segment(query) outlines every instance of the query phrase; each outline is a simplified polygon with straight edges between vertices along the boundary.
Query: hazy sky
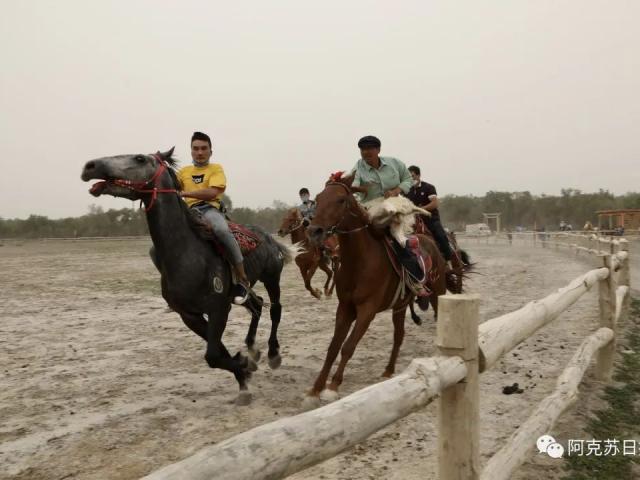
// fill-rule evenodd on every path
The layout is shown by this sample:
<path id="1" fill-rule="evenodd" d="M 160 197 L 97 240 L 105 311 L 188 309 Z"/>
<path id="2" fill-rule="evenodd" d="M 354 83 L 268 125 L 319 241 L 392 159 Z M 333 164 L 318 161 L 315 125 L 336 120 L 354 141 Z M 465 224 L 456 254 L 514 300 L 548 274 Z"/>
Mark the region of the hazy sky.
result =
<path id="1" fill-rule="evenodd" d="M 556 194 L 565 186 L 590 191 L 605 188 L 617 193 L 640 190 L 640 2 L 635 0 L 373 1 L 134 1 L 0 0 L 0 163 L 0 218 L 25 217 L 32 213 L 55 217 L 83 215 L 91 202 L 107 208 L 130 207 L 132 202 L 110 197 L 91 198 L 79 177 L 83 163 L 92 158 L 123 153 L 147 153 L 175 145 L 181 163 L 190 163 L 189 138 L 194 129 L 209 132 L 214 142 L 214 160 L 224 165 L 229 181 L 228 193 L 236 206 L 269 206 L 275 198 L 292 204 L 301 185 L 317 193 L 331 171 L 350 168 L 358 157 L 357 138 L 371 133 L 381 138 L 383 153 L 422 167 L 424 178 L 436 185 L 440 194 L 482 194 L 491 189 Z"/>

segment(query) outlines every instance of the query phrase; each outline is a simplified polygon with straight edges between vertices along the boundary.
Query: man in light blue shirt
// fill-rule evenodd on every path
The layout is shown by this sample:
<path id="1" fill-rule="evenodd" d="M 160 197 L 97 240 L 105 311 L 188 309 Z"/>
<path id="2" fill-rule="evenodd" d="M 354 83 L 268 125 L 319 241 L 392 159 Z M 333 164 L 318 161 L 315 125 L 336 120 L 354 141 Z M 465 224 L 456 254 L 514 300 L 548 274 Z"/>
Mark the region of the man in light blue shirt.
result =
<path id="1" fill-rule="evenodd" d="M 376 198 L 397 196 L 401 193 L 407 194 L 412 186 L 412 180 L 411 175 L 404 163 L 396 158 L 379 156 L 381 144 L 380 140 L 373 136 L 366 136 L 359 140 L 358 145 L 361 153 L 361 157 L 352 170 L 355 174 L 353 186 L 367 186 L 367 193 L 362 196 L 361 201 L 367 202 Z"/>
<path id="2" fill-rule="evenodd" d="M 412 186 L 412 177 L 405 164 L 396 158 L 379 156 L 381 145 L 380 140 L 373 136 L 365 136 L 359 140 L 358 144 L 361 154 L 361 158 L 352 170 L 354 175 L 353 186 L 367 187 L 366 194 L 359 194 L 363 203 L 382 197 L 386 198 L 398 196 L 402 193 L 407 194 Z M 417 289 L 418 304 L 423 309 L 427 309 L 429 293 L 422 282 L 427 273 L 422 270 L 419 248 L 417 237 L 413 237 L 408 240 L 406 245 L 399 245 L 405 249 L 405 254 L 398 259 L 406 266 L 409 274 L 419 281 Z"/>

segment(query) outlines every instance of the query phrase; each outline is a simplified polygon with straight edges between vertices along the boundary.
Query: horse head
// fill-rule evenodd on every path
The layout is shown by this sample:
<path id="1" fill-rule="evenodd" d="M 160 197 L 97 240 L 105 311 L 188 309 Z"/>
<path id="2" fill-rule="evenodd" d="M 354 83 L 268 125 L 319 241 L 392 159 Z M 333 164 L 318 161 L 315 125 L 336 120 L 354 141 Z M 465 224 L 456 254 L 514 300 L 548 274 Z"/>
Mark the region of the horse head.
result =
<path id="1" fill-rule="evenodd" d="M 283 237 L 289 234 L 303 225 L 303 217 L 301 213 L 298 208 L 291 208 L 287 213 L 282 222 L 278 231 L 279 236 Z"/>
<path id="2" fill-rule="evenodd" d="M 310 237 L 316 244 L 320 244 L 330 235 L 334 233 L 349 233 L 366 228 L 369 219 L 354 197 L 353 193 L 366 191 L 366 187 L 353 187 L 354 176 L 343 176 L 341 171 L 332 175 L 330 179 L 325 185 L 325 189 L 316 196 L 316 208 L 313 222 L 307 229 Z"/>
<path id="3" fill-rule="evenodd" d="M 159 190 L 175 192 L 176 182 L 171 169 L 177 162 L 172 158 L 174 147 L 168 151 L 151 154 L 133 154 L 104 157 L 89 161 L 85 164 L 81 176 L 82 181 L 100 180 L 91 187 L 89 192 L 96 197 L 105 194 L 135 200 L 142 199 L 151 194 L 153 199 Z"/>

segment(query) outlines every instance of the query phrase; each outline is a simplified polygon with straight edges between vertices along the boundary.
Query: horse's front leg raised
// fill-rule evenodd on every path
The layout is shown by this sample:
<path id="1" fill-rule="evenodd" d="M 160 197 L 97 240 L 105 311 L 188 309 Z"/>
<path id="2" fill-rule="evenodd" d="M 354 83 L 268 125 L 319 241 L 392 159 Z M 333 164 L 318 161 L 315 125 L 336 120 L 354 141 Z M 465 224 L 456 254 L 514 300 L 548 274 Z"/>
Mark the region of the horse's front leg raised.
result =
<path id="1" fill-rule="evenodd" d="M 251 401 L 251 395 L 249 391 L 248 384 L 252 371 L 255 371 L 256 367 L 255 363 L 249 358 L 244 356 L 239 352 L 232 358 L 222 341 L 222 335 L 226 327 L 230 305 L 222 305 L 217 308 L 212 309 L 209 313 L 209 317 L 207 333 L 207 347 L 205 358 L 211 368 L 219 368 L 230 371 L 235 377 L 238 382 L 240 391 L 236 401 L 236 405 L 248 405 Z"/>
<path id="2" fill-rule="evenodd" d="M 333 275 L 333 272 L 330 267 L 326 256 L 322 255 L 318 266 L 327 276 L 327 278 L 324 287 L 324 293 L 326 297 L 330 297 L 332 292 L 329 287 L 331 283 Z"/>
<path id="3" fill-rule="evenodd" d="M 355 307 L 351 304 L 347 304 L 340 302 L 337 309 L 333 337 L 329 345 L 324 364 L 312 388 L 308 393 L 308 397 L 318 397 L 325 388 L 326 384 L 331 368 L 348 333 L 351 325 L 356 316 Z"/>
<path id="4" fill-rule="evenodd" d="M 204 318 L 202 314 L 195 314 L 191 313 L 179 312 L 182 319 L 186 326 L 203 339 L 207 342 L 207 322 Z"/>
<path id="5" fill-rule="evenodd" d="M 376 309 L 372 304 L 358 305 L 357 317 L 353 328 L 349 336 L 344 343 L 341 350 L 341 357 L 340 362 L 328 388 L 323 397 L 328 400 L 333 400 L 337 398 L 337 391 L 343 380 L 343 376 L 346 365 L 352 356 L 357 345 L 367 331 L 370 323 L 376 315 Z"/>
<path id="6" fill-rule="evenodd" d="M 318 290 L 313 288 L 311 284 L 311 280 L 318 266 L 317 262 L 312 258 L 308 255 L 303 256 L 301 255 L 296 258 L 296 262 L 300 270 L 304 283 L 306 289 L 316 298 L 321 298 L 321 292 Z"/>

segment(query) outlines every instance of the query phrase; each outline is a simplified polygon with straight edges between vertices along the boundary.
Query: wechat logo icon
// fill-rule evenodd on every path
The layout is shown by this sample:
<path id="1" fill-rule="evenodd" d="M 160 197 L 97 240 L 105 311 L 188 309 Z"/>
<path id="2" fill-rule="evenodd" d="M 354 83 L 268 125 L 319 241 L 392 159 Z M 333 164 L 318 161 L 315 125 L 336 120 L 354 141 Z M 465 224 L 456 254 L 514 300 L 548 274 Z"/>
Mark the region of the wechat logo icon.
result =
<path id="1" fill-rule="evenodd" d="M 555 441 L 553 437 L 549 435 L 544 435 L 539 437 L 536 443 L 539 453 L 547 453 L 551 458 L 558 459 L 563 457 L 564 451 L 564 447 Z"/>

